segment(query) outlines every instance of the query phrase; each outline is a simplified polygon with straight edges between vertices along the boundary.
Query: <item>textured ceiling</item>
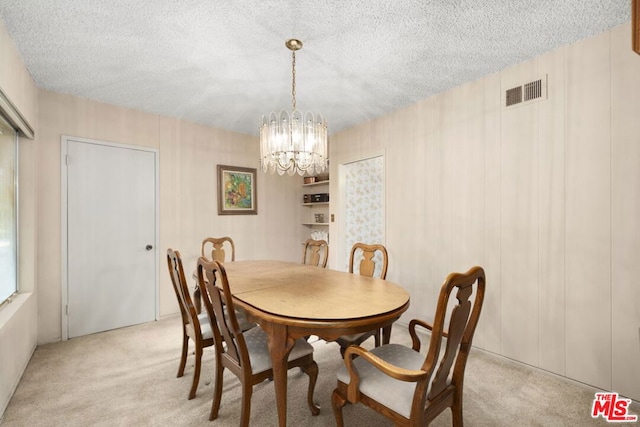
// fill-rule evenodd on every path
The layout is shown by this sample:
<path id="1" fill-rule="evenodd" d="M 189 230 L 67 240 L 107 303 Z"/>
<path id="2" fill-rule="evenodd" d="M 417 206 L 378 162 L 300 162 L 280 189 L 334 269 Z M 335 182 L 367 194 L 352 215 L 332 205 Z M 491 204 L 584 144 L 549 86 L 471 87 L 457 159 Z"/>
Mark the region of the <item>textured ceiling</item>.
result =
<path id="1" fill-rule="evenodd" d="M 630 0 L 384 0 L 217 1 L 213 0 L 0 0 L 0 16 L 37 85 L 41 88 L 257 136 L 262 114 L 291 107 L 291 53 L 284 45 L 285 39 L 299 38 L 305 45 L 296 55 L 296 97 L 299 110 L 321 112 L 328 121 L 330 133 L 370 120 L 448 89 L 624 23 L 630 19 Z"/>

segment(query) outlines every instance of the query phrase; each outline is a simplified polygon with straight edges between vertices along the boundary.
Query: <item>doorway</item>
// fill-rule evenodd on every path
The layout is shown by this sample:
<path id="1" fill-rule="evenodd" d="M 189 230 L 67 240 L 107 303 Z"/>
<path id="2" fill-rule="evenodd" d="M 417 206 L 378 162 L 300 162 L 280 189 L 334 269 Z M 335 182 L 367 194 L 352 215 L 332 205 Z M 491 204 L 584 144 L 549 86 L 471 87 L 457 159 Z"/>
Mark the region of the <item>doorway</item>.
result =
<path id="1" fill-rule="evenodd" d="M 155 320 L 158 312 L 158 255 L 157 251 L 158 169 L 158 150 L 134 146 L 128 146 L 100 141 L 63 136 L 61 141 L 62 167 L 62 312 L 62 338 L 66 339 Z"/>
<path id="2" fill-rule="evenodd" d="M 341 269 L 348 270 L 350 252 L 354 243 L 359 242 L 370 244 L 385 244 L 385 197 L 384 156 L 380 155 L 346 163 L 341 166 L 341 180 L 344 184 L 343 207 L 344 211 L 342 217 L 344 218 L 341 256 L 339 261 Z M 376 260 L 377 269 L 381 263 Z"/>

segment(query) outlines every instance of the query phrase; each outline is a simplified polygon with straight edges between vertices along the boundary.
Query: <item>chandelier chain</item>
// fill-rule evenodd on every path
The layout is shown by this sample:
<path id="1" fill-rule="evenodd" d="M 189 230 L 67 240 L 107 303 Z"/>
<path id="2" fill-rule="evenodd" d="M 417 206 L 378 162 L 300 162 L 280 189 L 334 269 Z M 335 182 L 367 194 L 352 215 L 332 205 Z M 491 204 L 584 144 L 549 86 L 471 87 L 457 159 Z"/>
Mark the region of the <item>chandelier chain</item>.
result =
<path id="1" fill-rule="evenodd" d="M 296 92 L 296 73 L 295 68 L 296 62 L 295 55 L 295 51 L 296 50 L 292 51 L 292 111 L 296 111 L 296 96 L 295 98 Z"/>

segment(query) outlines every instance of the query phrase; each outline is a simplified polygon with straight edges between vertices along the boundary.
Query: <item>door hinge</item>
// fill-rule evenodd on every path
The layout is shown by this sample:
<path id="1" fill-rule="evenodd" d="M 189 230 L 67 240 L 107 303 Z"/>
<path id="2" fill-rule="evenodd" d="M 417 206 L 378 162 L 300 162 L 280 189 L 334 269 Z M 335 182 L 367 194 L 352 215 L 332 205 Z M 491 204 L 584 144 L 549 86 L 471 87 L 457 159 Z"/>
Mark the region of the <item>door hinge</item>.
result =
<path id="1" fill-rule="evenodd" d="M 65 160 L 66 166 L 68 166 L 70 161 L 70 157 L 69 155 L 65 155 Z"/>
<path id="2" fill-rule="evenodd" d="M 68 305 L 67 304 L 65 307 L 65 313 L 68 317 L 69 311 Z"/>

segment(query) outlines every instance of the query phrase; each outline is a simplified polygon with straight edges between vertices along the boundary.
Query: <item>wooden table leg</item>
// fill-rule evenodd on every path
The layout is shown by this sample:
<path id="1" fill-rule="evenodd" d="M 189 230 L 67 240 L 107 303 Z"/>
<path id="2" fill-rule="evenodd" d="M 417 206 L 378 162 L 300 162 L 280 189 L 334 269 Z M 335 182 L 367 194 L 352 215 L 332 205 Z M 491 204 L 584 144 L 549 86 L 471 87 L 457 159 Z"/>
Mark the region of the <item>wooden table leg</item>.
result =
<path id="1" fill-rule="evenodd" d="M 392 325 L 389 325 L 382 328 L 382 345 L 389 344 L 390 340 Z"/>
<path id="2" fill-rule="evenodd" d="M 271 357 L 273 369 L 273 377 L 276 394 L 277 408 L 279 423 L 280 427 L 286 427 L 287 409 L 287 364 L 288 356 L 294 345 L 295 341 L 288 336 L 287 326 L 281 325 L 272 325 L 268 332 L 269 338 L 269 349 Z"/>

